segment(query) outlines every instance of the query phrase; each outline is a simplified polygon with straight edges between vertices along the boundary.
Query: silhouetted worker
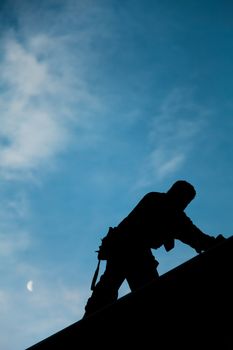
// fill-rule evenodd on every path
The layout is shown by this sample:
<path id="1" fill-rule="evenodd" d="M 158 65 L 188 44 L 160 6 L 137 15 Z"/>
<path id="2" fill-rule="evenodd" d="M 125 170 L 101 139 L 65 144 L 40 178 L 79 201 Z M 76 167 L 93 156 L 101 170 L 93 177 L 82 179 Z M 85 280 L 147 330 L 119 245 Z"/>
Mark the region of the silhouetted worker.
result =
<path id="1" fill-rule="evenodd" d="M 158 263 L 153 256 L 151 249 L 157 249 L 163 245 L 167 251 L 171 250 L 174 246 L 174 240 L 177 239 L 190 246 L 195 249 L 198 254 L 209 249 L 210 247 L 226 239 L 221 235 L 214 237 L 202 232 L 199 228 L 195 226 L 183 211 L 194 198 L 197 192 L 190 183 L 180 180 L 173 184 L 169 190 L 165 193 L 157 192 L 151 192 L 145 195 L 130 213 L 117 227 L 109 228 L 108 234 L 103 238 L 98 255 L 99 260 L 107 260 L 105 271 L 100 278 L 99 282 L 95 286 L 95 282 L 98 273 L 99 263 L 94 277 L 92 283 L 92 294 L 86 303 L 84 317 L 117 300 L 118 296 L 118 291 L 122 283 L 126 279 L 131 290 L 134 291 L 153 281 L 159 277 L 157 270 Z"/>

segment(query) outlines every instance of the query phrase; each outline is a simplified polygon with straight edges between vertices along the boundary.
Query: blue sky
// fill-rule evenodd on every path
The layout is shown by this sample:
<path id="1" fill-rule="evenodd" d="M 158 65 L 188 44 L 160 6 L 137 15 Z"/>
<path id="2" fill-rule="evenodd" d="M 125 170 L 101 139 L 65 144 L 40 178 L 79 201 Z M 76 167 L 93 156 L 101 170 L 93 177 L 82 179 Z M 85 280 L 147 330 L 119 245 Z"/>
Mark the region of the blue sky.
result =
<path id="1" fill-rule="evenodd" d="M 0 6 L 0 231 L 0 268 L 1 272 L 0 293 L 0 348 L 6 350 L 22 350 L 78 320 L 82 317 L 86 301 L 90 294 L 90 285 L 97 261 L 95 251 L 109 227 L 117 225 L 137 203 L 144 194 L 150 191 L 166 191 L 176 179 L 186 179 L 195 186 L 198 195 L 186 211 L 195 224 L 205 232 L 215 236 L 222 232 L 227 238 L 232 235 L 232 213 L 233 179 L 232 174 L 233 134 L 233 5 L 231 1 L 137 0 L 48 0 L 44 1 L 2 0 Z M 161 274 L 194 256 L 196 251 L 178 242 L 173 252 L 165 253 L 163 248 L 153 251 L 160 263 L 159 270 Z M 125 283 L 121 288 L 120 297 L 129 291 Z"/>

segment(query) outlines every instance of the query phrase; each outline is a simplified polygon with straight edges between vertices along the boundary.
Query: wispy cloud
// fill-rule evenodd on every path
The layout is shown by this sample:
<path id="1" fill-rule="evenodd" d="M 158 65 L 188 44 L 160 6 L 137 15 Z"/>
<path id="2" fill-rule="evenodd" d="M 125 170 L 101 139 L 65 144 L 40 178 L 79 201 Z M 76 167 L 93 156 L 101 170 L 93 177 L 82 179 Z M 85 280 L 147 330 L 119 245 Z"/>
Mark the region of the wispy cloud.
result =
<path id="1" fill-rule="evenodd" d="M 156 180 L 161 180 L 173 174 L 180 169 L 188 159 L 191 151 L 197 141 L 197 135 L 200 135 L 206 123 L 206 116 L 208 115 L 209 111 L 194 102 L 194 98 L 189 90 L 177 88 L 170 92 L 161 104 L 158 110 L 158 114 L 155 115 L 150 126 L 149 138 L 152 150 L 145 161 L 143 173 L 139 186 L 146 186 L 155 181 Z"/>
<path id="2" fill-rule="evenodd" d="M 156 173 L 158 178 L 163 178 L 170 174 L 175 172 L 179 167 L 181 167 L 185 160 L 185 154 L 182 152 L 176 154 L 172 154 L 172 153 L 163 148 L 158 148 L 150 154 L 150 161 L 149 161 L 153 170 L 154 175 Z"/>
<path id="3" fill-rule="evenodd" d="M 2 89 L 3 91 L 0 104 L 1 116 L 1 124 L 0 139 L 1 143 L 0 156 L 1 171 L 2 175 L 15 176 L 22 171 L 29 171 L 34 169 L 64 148 L 67 140 L 66 130 L 61 119 L 61 115 L 56 116 L 56 111 L 53 107 L 50 100 L 54 98 L 58 98 L 56 84 L 58 83 L 53 78 L 49 71 L 49 65 L 45 62 L 40 62 L 38 58 L 21 44 L 13 39 L 5 41 L 4 52 L 4 61 L 1 66 Z"/>
<path id="4" fill-rule="evenodd" d="M 72 67 L 67 61 L 61 66 L 61 49 L 65 44 L 65 39 L 60 37 L 52 38 L 48 36 L 39 34 L 34 37 L 30 36 L 23 41 L 18 41 L 14 35 L 7 35 L 1 43 L 2 57 L 0 72 L 1 81 L 0 118 L 1 125 L 0 136 L 0 174 L 6 178 L 25 176 L 45 165 L 50 166 L 55 156 L 65 151 L 72 140 L 72 130 L 78 125 L 81 129 L 90 128 L 90 120 L 87 113 L 98 105 L 97 99 L 89 92 L 78 63 Z M 87 111 L 83 112 L 83 105 L 88 106 Z M 64 49 L 63 60 L 68 55 Z M 77 106 L 74 114 L 74 104 Z"/>

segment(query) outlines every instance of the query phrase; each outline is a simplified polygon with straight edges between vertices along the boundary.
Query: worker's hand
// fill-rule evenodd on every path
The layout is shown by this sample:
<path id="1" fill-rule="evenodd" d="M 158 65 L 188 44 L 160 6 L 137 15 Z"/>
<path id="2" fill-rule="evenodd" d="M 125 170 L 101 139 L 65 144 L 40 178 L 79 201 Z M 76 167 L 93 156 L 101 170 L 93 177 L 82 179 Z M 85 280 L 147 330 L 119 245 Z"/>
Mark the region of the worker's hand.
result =
<path id="1" fill-rule="evenodd" d="M 198 254 L 203 253 L 201 252 L 205 250 L 199 248 L 195 248 L 195 250 Z"/>
<path id="2" fill-rule="evenodd" d="M 199 254 L 208 250 L 219 244 L 223 243 L 226 239 L 222 234 L 220 234 L 216 237 L 211 237 L 211 241 L 209 242 L 208 246 L 204 247 L 201 247 L 195 248 L 196 252 Z"/>

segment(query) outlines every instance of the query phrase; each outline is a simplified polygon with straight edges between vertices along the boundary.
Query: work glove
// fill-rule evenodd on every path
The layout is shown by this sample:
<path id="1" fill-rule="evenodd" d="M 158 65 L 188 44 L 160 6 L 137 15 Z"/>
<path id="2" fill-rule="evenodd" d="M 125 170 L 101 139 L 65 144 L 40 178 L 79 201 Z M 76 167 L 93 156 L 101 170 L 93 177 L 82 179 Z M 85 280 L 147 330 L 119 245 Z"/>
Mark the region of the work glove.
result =
<path id="1" fill-rule="evenodd" d="M 210 249 L 215 246 L 224 242 L 227 239 L 221 234 L 220 234 L 216 237 L 211 237 L 210 242 L 207 242 L 209 243 L 204 246 L 206 247 L 202 247 L 200 246 L 195 248 L 196 252 L 199 254 Z"/>

